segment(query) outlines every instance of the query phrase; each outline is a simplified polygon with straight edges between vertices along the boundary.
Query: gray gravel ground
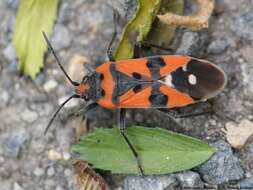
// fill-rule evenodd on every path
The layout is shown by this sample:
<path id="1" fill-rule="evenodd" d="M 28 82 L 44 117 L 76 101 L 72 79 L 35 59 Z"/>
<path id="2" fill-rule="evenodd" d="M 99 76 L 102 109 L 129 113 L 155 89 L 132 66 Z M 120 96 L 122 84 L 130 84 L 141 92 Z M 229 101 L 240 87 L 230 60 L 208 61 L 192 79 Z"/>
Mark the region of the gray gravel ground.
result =
<path id="1" fill-rule="evenodd" d="M 239 123 L 243 119 L 253 120 L 253 82 L 253 24 L 253 0 L 217 0 L 215 11 L 211 19 L 209 29 L 198 32 L 194 32 L 184 29 L 178 31 L 173 47 L 176 53 L 182 53 L 204 58 L 214 62 L 224 69 L 228 77 L 228 84 L 224 91 L 212 101 L 216 114 L 184 119 L 178 121 L 184 126 L 180 128 L 159 112 L 154 110 L 133 110 L 128 113 L 128 123 L 140 124 L 149 127 L 159 126 L 206 140 L 218 148 L 218 152 L 209 161 L 194 170 L 171 175 L 159 176 L 150 176 L 143 178 L 131 176 L 112 175 L 108 173 L 102 174 L 113 189 L 135 190 L 140 189 L 154 190 L 193 188 L 197 187 L 216 188 L 224 189 L 234 185 L 253 188 L 253 143 L 251 139 L 243 149 L 235 151 L 225 140 L 222 130 L 227 122 L 232 120 Z M 64 76 L 55 63 L 54 59 L 49 55 L 43 71 L 34 82 L 18 73 L 15 52 L 11 44 L 11 40 L 18 0 L 5 0 L 0 2 L 0 65 L 4 65 L 0 75 L 0 190 L 59 190 L 76 189 L 70 158 L 70 146 L 76 142 L 76 130 L 72 127 L 80 123 L 80 118 L 67 119 L 67 113 L 79 103 L 73 103 L 65 109 L 65 113 L 60 114 L 61 118 L 56 120 L 47 135 L 43 137 L 43 130 L 54 110 L 62 99 L 71 94 L 73 89 L 67 84 Z M 107 44 L 111 37 L 113 25 L 111 8 L 105 5 L 105 0 L 78 0 L 72 1 L 62 0 L 58 17 L 52 39 L 53 44 L 65 66 L 66 66 L 73 54 L 79 54 L 88 58 L 93 66 L 100 64 L 106 58 L 105 53 Z M 92 120 L 91 126 L 107 127 L 113 124 L 115 113 L 98 108 L 88 113 L 88 117 Z M 116 4 L 122 15 L 127 16 L 134 6 L 134 1 L 129 1 L 118 0 Z M 204 104 L 181 110 L 188 111 L 206 109 Z"/>

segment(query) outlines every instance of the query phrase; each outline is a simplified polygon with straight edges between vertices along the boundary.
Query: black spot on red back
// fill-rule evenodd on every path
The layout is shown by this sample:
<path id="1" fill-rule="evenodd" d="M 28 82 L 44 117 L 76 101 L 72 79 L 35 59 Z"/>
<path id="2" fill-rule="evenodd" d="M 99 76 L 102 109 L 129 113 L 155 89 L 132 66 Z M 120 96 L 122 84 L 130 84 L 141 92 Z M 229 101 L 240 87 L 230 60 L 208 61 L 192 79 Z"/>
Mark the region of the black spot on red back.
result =
<path id="1" fill-rule="evenodd" d="M 142 78 L 141 74 L 137 73 L 138 72 L 133 72 L 132 75 L 134 78 L 138 80 Z"/>
<path id="2" fill-rule="evenodd" d="M 167 107 L 168 101 L 168 96 L 160 92 L 159 87 L 160 89 L 160 85 L 158 84 L 154 84 L 152 87 L 151 96 L 150 94 L 149 100 L 153 108 L 154 107 Z"/>
<path id="3" fill-rule="evenodd" d="M 168 100 L 168 96 L 160 93 L 158 94 L 153 94 L 149 97 L 149 101 L 150 101 L 153 107 L 165 107 L 167 104 Z"/>
<path id="4" fill-rule="evenodd" d="M 157 80 L 158 79 L 161 77 L 160 74 L 160 68 L 165 66 L 166 65 L 162 57 L 160 56 L 153 56 L 151 57 L 147 57 L 148 60 L 146 65 L 147 65 L 148 68 L 151 74 L 152 78 L 153 79 Z"/>
<path id="5" fill-rule="evenodd" d="M 143 88 L 144 87 L 140 84 L 137 84 L 133 89 L 134 92 L 136 93 L 140 92 Z"/>

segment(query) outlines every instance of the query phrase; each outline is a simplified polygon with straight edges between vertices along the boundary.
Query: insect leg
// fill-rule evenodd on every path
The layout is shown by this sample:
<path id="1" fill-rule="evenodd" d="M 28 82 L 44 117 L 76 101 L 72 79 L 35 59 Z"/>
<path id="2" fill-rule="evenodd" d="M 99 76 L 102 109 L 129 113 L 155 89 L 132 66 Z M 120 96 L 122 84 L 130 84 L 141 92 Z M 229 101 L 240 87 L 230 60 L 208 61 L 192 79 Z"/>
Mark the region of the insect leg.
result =
<path id="1" fill-rule="evenodd" d="M 138 58 L 143 57 L 141 54 L 142 47 L 143 48 L 148 48 L 152 47 L 154 48 L 163 50 L 168 51 L 172 51 L 172 49 L 170 48 L 165 48 L 161 46 L 147 42 L 143 41 L 144 42 L 136 42 L 134 46 L 134 58 Z"/>
<path id="2" fill-rule="evenodd" d="M 214 112 L 214 110 L 206 110 L 208 111 L 203 111 L 199 112 L 189 113 L 176 115 L 173 117 L 178 118 L 182 118 L 193 117 L 200 116 L 208 114 L 213 114 Z"/>
<path id="3" fill-rule="evenodd" d="M 76 98 L 80 98 L 80 96 L 76 94 L 75 94 L 71 96 L 62 103 L 55 112 L 51 118 L 47 126 L 44 131 L 44 134 L 45 136 L 47 132 L 54 120 L 59 112 L 64 106 L 64 105 L 70 101 L 71 99 Z"/>
<path id="4" fill-rule="evenodd" d="M 195 112 L 191 112 L 180 114 L 175 115 L 174 117 L 177 118 L 184 118 L 193 117 L 200 116 L 208 114 L 213 114 L 218 115 L 215 112 L 214 106 L 212 102 L 211 101 L 208 101 L 203 103 L 205 105 L 209 105 L 208 108 L 202 111 Z"/>
<path id="5" fill-rule="evenodd" d="M 125 119 L 126 109 L 122 108 L 119 111 L 119 117 L 118 124 L 120 131 L 120 133 L 123 137 L 125 141 L 131 150 L 137 162 L 138 167 L 141 175 L 144 175 L 144 172 L 141 166 L 141 165 L 137 151 L 135 149 L 127 137 L 125 133 Z"/>
<path id="6" fill-rule="evenodd" d="M 113 10 L 113 17 L 114 27 L 114 31 L 110 42 L 109 43 L 107 50 L 107 56 L 110 62 L 111 61 L 115 61 L 114 54 L 113 56 L 112 46 L 116 38 L 117 34 L 117 25 L 119 16 L 118 12 L 114 9 Z"/>
<path id="7" fill-rule="evenodd" d="M 83 114 L 81 115 L 87 114 L 85 113 L 92 109 L 98 106 L 99 105 L 95 102 L 92 102 L 90 103 L 84 107 L 80 107 L 77 113 L 77 115 Z"/>

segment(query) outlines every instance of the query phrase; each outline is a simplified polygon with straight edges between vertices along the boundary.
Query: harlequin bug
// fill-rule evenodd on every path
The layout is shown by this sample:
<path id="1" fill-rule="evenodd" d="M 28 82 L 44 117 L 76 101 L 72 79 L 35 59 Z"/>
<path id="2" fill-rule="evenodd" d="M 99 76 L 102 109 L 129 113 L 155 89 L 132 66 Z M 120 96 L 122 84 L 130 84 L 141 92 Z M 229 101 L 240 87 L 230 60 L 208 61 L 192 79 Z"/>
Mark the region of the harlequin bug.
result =
<path id="1" fill-rule="evenodd" d="M 71 80 L 71 79 L 63 68 L 46 35 L 42 33 L 58 64 L 70 82 L 76 87 L 75 94 L 68 98 L 57 110 L 51 119 L 45 131 L 46 134 L 55 117 L 64 105 L 73 98 L 80 98 L 86 101 L 91 101 L 92 103 L 87 105 L 86 110 L 90 109 L 97 105 L 109 109 L 119 109 L 119 116 L 118 124 L 121 134 L 131 150 L 136 159 L 141 174 L 144 173 L 136 150 L 128 139 L 124 132 L 125 126 L 125 118 L 126 108 L 171 108 L 182 107 L 199 102 L 204 101 L 217 95 L 224 87 L 226 83 L 226 75 L 219 67 L 208 61 L 183 55 L 163 55 L 139 58 L 125 60 L 115 61 L 111 52 L 111 45 L 116 35 L 115 31 L 107 52 L 109 61 L 102 64 L 95 69 L 90 75 L 84 76 L 81 84 Z M 136 50 L 140 46 L 135 46 Z M 138 53 L 138 50 L 133 51 Z"/>

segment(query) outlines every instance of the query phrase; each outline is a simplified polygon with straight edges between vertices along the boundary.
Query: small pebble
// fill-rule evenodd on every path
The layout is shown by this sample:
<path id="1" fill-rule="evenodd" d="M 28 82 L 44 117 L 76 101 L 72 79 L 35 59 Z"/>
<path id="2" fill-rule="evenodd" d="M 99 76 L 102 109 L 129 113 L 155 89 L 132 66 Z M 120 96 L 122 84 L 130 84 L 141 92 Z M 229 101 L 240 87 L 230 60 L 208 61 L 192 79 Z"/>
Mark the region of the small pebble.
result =
<path id="1" fill-rule="evenodd" d="M 20 88 L 20 84 L 19 83 L 15 83 L 14 87 L 17 92 Z"/>
<path id="2" fill-rule="evenodd" d="M 212 126 L 216 126 L 217 123 L 216 120 L 211 119 L 210 121 L 209 121 Z"/>
<path id="3" fill-rule="evenodd" d="M 12 62 L 16 60 L 16 54 L 15 49 L 12 44 L 10 44 L 3 50 L 3 54 L 7 60 L 8 59 L 11 63 Z"/>
<path id="4" fill-rule="evenodd" d="M 227 40 L 225 39 L 219 39 L 212 41 L 209 45 L 207 49 L 207 52 L 210 54 L 220 54 L 224 52 L 229 46 L 229 44 Z"/>
<path id="5" fill-rule="evenodd" d="M 66 177 L 70 177 L 72 175 L 72 171 L 69 169 L 65 169 L 64 174 Z"/>
<path id="6" fill-rule="evenodd" d="M 28 109 L 25 109 L 21 114 L 21 119 L 24 121 L 29 122 L 27 123 L 32 123 L 38 119 L 38 114 L 35 112 Z"/>
<path id="7" fill-rule="evenodd" d="M 54 179 L 48 179 L 43 183 L 45 183 L 46 189 L 51 189 L 49 190 L 54 189 L 56 188 L 54 188 L 56 184 Z"/>
<path id="8" fill-rule="evenodd" d="M 6 91 L 1 91 L 0 94 L 0 107 L 2 107 L 6 106 L 10 98 L 9 95 L 10 94 Z"/>
<path id="9" fill-rule="evenodd" d="M 72 155 L 68 152 L 63 152 L 63 158 L 65 161 L 70 160 L 71 156 Z"/>
<path id="10" fill-rule="evenodd" d="M 238 58 L 238 62 L 242 64 L 243 63 L 245 63 L 244 59 L 242 58 Z"/>
<path id="11" fill-rule="evenodd" d="M 0 164 L 4 163 L 5 161 L 4 157 L 0 156 Z"/>
<path id="12" fill-rule="evenodd" d="M 53 90 L 57 87 L 58 84 L 56 80 L 50 79 L 52 80 L 47 81 L 43 86 L 43 87 L 46 92 L 49 92 Z"/>
<path id="13" fill-rule="evenodd" d="M 61 186 L 57 186 L 55 190 L 64 190 L 66 189 Z"/>
<path id="14" fill-rule="evenodd" d="M 245 175 L 246 178 L 251 178 L 252 176 L 253 175 L 249 172 L 246 172 Z"/>
<path id="15" fill-rule="evenodd" d="M 183 188 L 181 189 L 192 189 L 190 188 L 197 189 L 203 189 L 204 185 L 204 183 L 202 182 L 199 174 L 195 172 L 189 171 L 185 172 L 176 174 L 176 177 L 179 182 L 181 187 Z"/>
<path id="16" fill-rule="evenodd" d="M 35 172 L 33 172 L 36 177 L 42 177 L 45 173 L 44 169 L 37 167 L 36 167 L 34 171 Z"/>
<path id="17" fill-rule="evenodd" d="M 232 122 L 225 123 L 227 124 L 225 128 L 227 129 L 223 130 L 226 134 L 226 138 L 230 145 L 235 148 L 238 149 L 239 149 L 243 148 L 246 143 L 253 135 L 253 123 L 248 120 L 244 119 L 238 125 Z"/>
<path id="18" fill-rule="evenodd" d="M 50 177 L 54 176 L 55 175 L 55 171 L 53 167 L 49 167 L 47 170 L 47 176 Z"/>
<path id="19" fill-rule="evenodd" d="M 62 154 L 58 152 L 55 150 L 52 149 L 48 151 L 48 156 L 49 160 L 54 161 L 61 160 L 62 158 Z"/>
<path id="20" fill-rule="evenodd" d="M 7 134 L 3 137 L 4 138 L 0 140 L 3 147 L 4 152 L 3 153 L 5 156 L 13 158 L 17 158 L 22 155 L 21 154 L 22 150 L 25 149 L 30 137 L 29 138 L 29 134 L 24 130 L 17 130 L 15 131 Z"/>
<path id="21" fill-rule="evenodd" d="M 23 188 L 16 182 L 15 181 L 13 188 L 13 190 L 23 190 Z"/>

